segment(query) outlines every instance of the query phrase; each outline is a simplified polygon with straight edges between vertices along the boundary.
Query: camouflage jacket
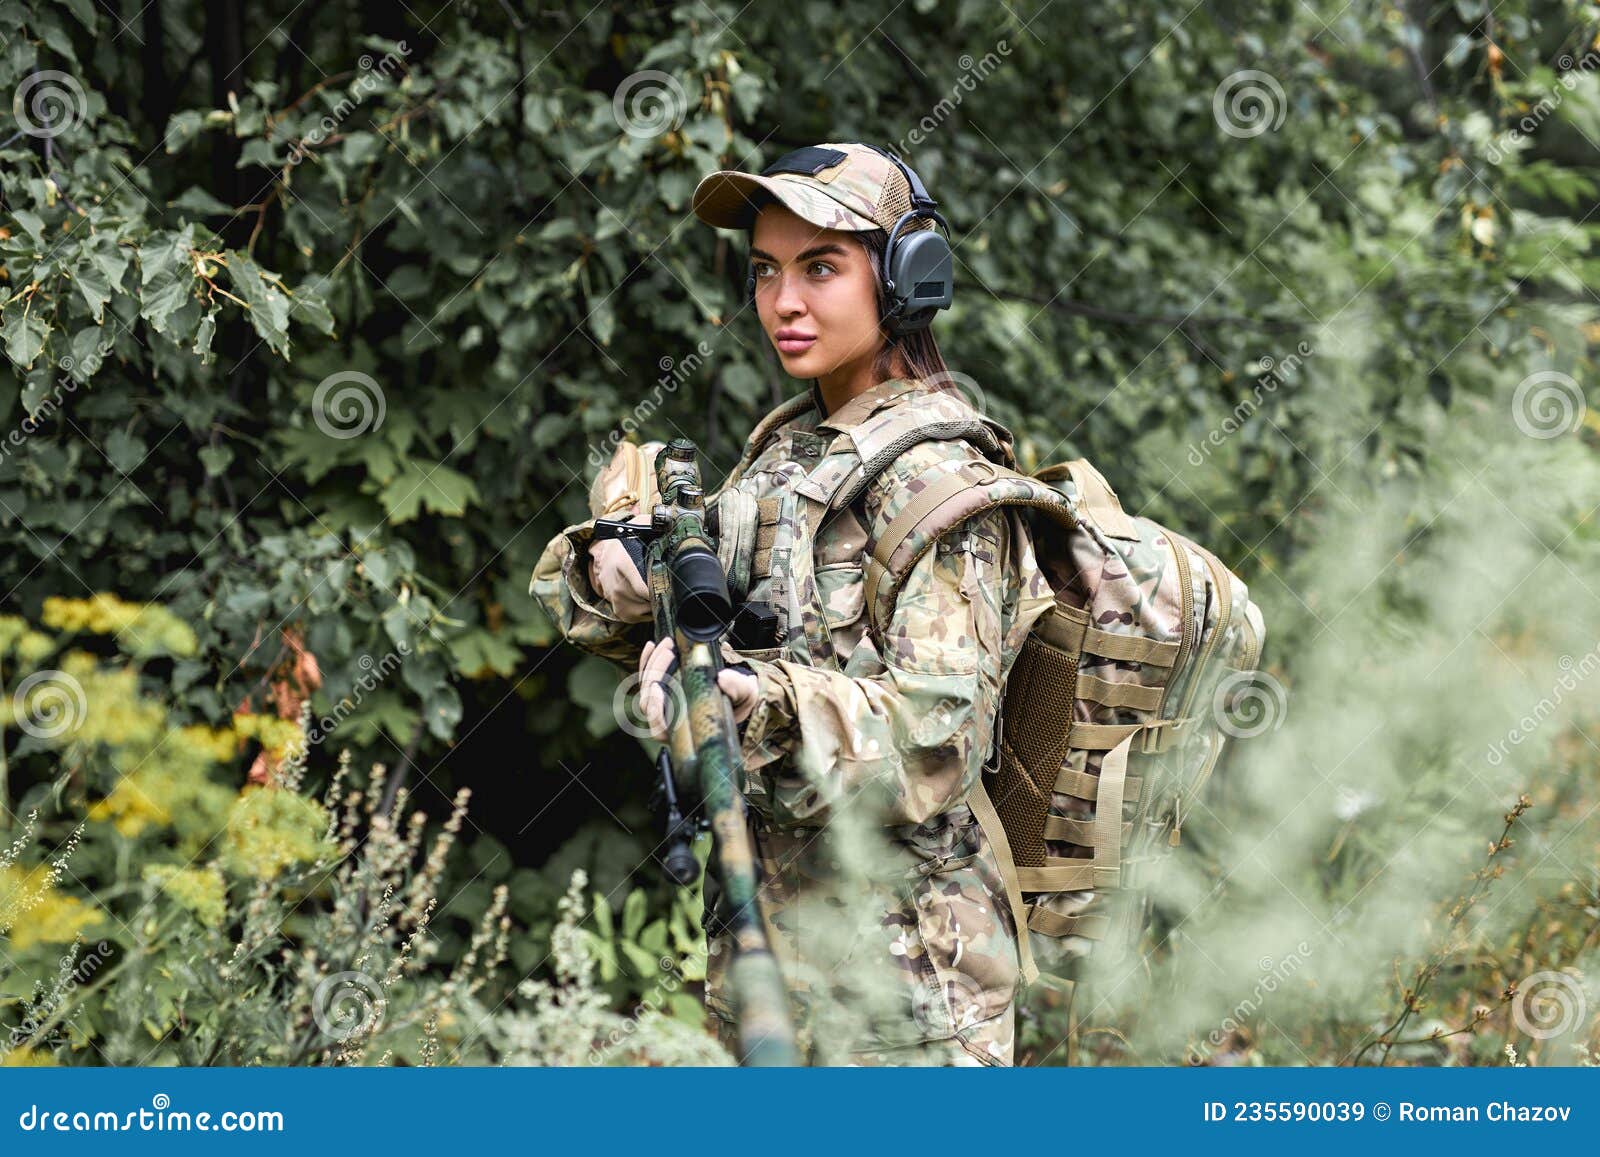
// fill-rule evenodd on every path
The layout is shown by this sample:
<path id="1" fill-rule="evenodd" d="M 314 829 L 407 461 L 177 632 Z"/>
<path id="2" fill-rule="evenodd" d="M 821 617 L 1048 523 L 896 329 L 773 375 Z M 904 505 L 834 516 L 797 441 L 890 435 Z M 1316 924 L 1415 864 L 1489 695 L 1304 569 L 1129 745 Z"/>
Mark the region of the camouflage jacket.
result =
<path id="1" fill-rule="evenodd" d="M 910 573 L 880 634 L 864 612 L 863 567 L 869 542 L 914 498 L 909 481 L 935 462 L 984 458 L 967 440 L 925 441 L 902 454 L 846 506 L 831 502 L 869 449 L 916 425 L 978 415 L 961 397 L 914 380 L 889 380 L 825 416 L 817 387 L 781 406 L 757 426 L 727 482 L 758 498 L 784 497 L 768 574 L 754 575 L 749 596 L 773 605 L 784 627 L 780 647 L 741 655 L 759 675 L 759 702 L 742 729 L 747 781 L 743 786 L 762 867 L 762 913 L 793 1001 L 802 1043 L 816 1060 L 940 1039 L 1009 1011 L 1019 981 L 1015 936 L 995 858 L 964 800 L 989 755 L 1004 681 L 1032 625 L 1054 600 L 1023 523 L 1015 511 L 976 516 L 945 535 Z M 584 554 L 591 524 L 579 524 L 553 539 L 533 578 L 532 591 L 575 645 L 635 667 L 649 624 L 622 625 L 588 585 Z M 733 1017 L 725 976 L 731 947 L 708 902 L 707 1002 L 717 1016 Z M 1011 466 L 1010 434 L 1000 434 L 998 459 Z"/>

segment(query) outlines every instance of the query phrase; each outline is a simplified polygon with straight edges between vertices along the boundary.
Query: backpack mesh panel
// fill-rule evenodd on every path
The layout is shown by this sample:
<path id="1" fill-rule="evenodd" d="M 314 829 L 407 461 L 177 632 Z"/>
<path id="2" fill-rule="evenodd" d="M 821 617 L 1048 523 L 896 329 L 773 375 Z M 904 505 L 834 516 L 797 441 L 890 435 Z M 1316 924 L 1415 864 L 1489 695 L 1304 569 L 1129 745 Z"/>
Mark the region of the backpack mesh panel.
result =
<path id="1" fill-rule="evenodd" d="M 1000 768 L 991 794 L 1005 830 L 1017 866 L 1045 866 L 1046 854 L 1043 826 L 1065 753 L 1074 697 L 1078 657 L 1048 643 L 1036 631 L 1027 638 L 1007 679 Z"/>

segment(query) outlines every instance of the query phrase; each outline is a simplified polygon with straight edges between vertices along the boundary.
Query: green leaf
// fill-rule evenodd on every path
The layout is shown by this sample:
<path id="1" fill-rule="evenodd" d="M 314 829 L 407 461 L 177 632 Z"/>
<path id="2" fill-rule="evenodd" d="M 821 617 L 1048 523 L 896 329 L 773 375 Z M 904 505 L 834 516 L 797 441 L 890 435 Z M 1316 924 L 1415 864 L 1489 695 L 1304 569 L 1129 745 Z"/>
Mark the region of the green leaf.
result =
<path id="1" fill-rule="evenodd" d="M 39 215 L 29 210 L 21 208 L 17 208 L 11 211 L 13 216 L 38 245 L 43 243 L 44 221 Z"/>
<path id="2" fill-rule="evenodd" d="M 459 516 L 465 513 L 468 505 L 479 503 L 480 497 L 474 482 L 465 475 L 441 464 L 431 466 L 414 459 L 406 459 L 402 471 L 379 493 L 379 500 L 387 512 L 391 521 L 398 524 L 414 518 L 422 507 L 442 515 Z"/>
<path id="3" fill-rule="evenodd" d="M 436 738 L 442 741 L 451 739 L 463 716 L 461 699 L 453 686 L 446 684 L 435 690 L 428 698 L 425 707 L 425 717 L 429 731 Z"/>
<path id="4" fill-rule="evenodd" d="M 140 251 L 141 275 L 141 316 L 159 333 L 167 333 L 173 314 L 191 299 L 197 279 L 190 258 L 193 248 L 193 226 L 187 226 L 181 233 L 156 234 Z"/>
<path id="5" fill-rule="evenodd" d="M 75 333 L 70 343 L 70 364 L 62 366 L 78 381 L 87 382 L 100 367 L 105 354 L 111 348 L 110 335 L 99 326 L 86 326 Z"/>
<path id="6" fill-rule="evenodd" d="M 599 738 L 618 730 L 618 721 L 613 703 L 618 687 L 618 672 L 615 664 L 594 656 L 586 656 L 575 664 L 568 678 L 568 694 L 575 705 L 587 709 L 586 727 L 590 735 Z"/>
<path id="7" fill-rule="evenodd" d="M 85 262 L 78 265 L 73 277 L 80 293 L 88 305 L 92 317 L 97 324 L 103 322 L 104 306 L 113 296 L 113 288 L 102 269 L 93 263 Z"/>
<path id="8" fill-rule="evenodd" d="M 611 905 L 605 895 L 595 891 L 593 895 L 592 915 L 597 929 L 597 935 L 608 944 L 615 939 L 615 929 Z"/>
<path id="9" fill-rule="evenodd" d="M 73 15 L 88 32 L 92 33 L 96 32 L 98 27 L 97 14 L 92 0 L 60 0 L 61 3 L 71 11 Z"/>
<path id="10" fill-rule="evenodd" d="M 470 678 L 488 672 L 501 676 L 509 676 L 515 672 L 522 654 L 513 643 L 485 629 L 473 629 L 453 637 L 447 642 L 456 671 Z"/>
<path id="11" fill-rule="evenodd" d="M 295 290 L 291 308 L 291 313 L 296 321 L 308 325 L 325 335 L 333 335 L 335 323 L 333 315 L 326 302 L 315 289 L 303 286 Z"/>
<path id="12" fill-rule="evenodd" d="M 103 447 L 107 457 L 117 470 L 125 474 L 130 472 L 140 465 L 147 453 L 147 445 L 143 440 L 125 431 L 119 429 L 113 431 L 106 439 Z"/>
<path id="13" fill-rule="evenodd" d="M 627 940 L 621 940 L 616 945 L 626 957 L 637 975 L 644 978 L 660 977 L 660 970 L 657 958 L 639 946 Z"/>
<path id="14" fill-rule="evenodd" d="M 164 134 L 165 150 L 168 155 L 175 154 L 185 148 L 193 139 L 200 129 L 202 122 L 202 113 L 197 110 L 184 110 L 171 115 Z"/>
<path id="15" fill-rule="evenodd" d="M 198 452 L 198 456 L 208 476 L 217 477 L 225 473 L 228 467 L 234 460 L 234 450 L 225 443 L 218 446 L 204 446 Z"/>
<path id="16" fill-rule="evenodd" d="M 287 357 L 289 345 L 287 327 L 291 300 L 278 283 L 276 275 L 262 270 L 247 254 L 229 249 L 226 259 L 230 280 L 248 307 L 249 317 L 256 332 L 272 350 Z"/>
<path id="17" fill-rule="evenodd" d="M 590 326 L 601 345 L 609 346 L 615 330 L 616 319 L 611 296 L 606 296 L 595 301 L 589 317 Z"/>
<path id="18" fill-rule="evenodd" d="M 212 360 L 211 347 L 216 329 L 216 317 L 219 310 L 214 306 L 201 320 L 192 346 L 192 352 L 200 356 L 202 364 L 209 364 Z"/>
<path id="19" fill-rule="evenodd" d="M 410 612 L 402 605 L 397 602 L 391 604 L 384 612 L 381 619 L 385 632 L 397 645 L 403 643 L 409 647 L 415 644 L 416 622 Z"/>
<path id="20" fill-rule="evenodd" d="M 202 216 L 215 215 L 227 215 L 232 213 L 232 208 L 205 189 L 199 186 L 191 186 L 175 200 L 171 202 L 171 207 Z"/>
<path id="21" fill-rule="evenodd" d="M 7 355 L 13 363 L 24 368 L 30 367 L 43 348 L 50 329 L 40 317 L 28 311 L 31 302 L 17 305 L 5 311 L 4 325 L 0 327 L 0 335 L 5 341 Z"/>
<path id="22" fill-rule="evenodd" d="M 621 925 L 622 935 L 630 940 L 636 940 L 641 929 L 647 913 L 646 899 L 643 890 L 637 888 L 630 891 L 623 905 Z"/>
<path id="23" fill-rule="evenodd" d="M 257 615 L 269 605 L 271 600 L 269 592 L 261 587 L 249 586 L 238 588 L 231 592 L 224 601 L 224 606 L 230 611 L 247 617 Z"/>

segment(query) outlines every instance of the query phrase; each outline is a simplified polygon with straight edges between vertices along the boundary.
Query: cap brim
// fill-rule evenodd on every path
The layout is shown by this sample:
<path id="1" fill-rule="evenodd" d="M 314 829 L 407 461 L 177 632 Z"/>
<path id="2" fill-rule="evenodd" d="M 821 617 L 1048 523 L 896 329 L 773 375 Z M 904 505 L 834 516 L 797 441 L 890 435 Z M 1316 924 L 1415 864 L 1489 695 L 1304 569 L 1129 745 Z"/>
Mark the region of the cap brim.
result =
<path id="1" fill-rule="evenodd" d="M 718 171 L 708 175 L 699 182 L 692 197 L 691 207 L 697 218 L 714 227 L 729 229 L 747 229 L 752 224 L 756 211 L 750 200 L 757 189 L 767 190 L 781 203 L 803 219 L 822 228 L 832 228 L 847 231 L 863 231 L 881 228 L 878 223 L 850 209 L 812 186 L 778 177 L 768 177 L 735 171 Z"/>

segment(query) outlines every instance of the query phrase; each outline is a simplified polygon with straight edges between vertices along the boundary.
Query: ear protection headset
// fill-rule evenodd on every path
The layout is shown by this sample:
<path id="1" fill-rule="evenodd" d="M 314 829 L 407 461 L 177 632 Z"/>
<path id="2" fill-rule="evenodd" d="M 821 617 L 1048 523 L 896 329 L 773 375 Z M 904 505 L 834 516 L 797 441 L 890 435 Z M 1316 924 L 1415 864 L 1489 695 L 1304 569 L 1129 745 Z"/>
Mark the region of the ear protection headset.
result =
<path id="1" fill-rule="evenodd" d="M 953 300 L 953 256 L 947 236 L 950 228 L 916 173 L 895 154 L 871 144 L 865 145 L 891 160 L 906 178 L 910 191 L 910 208 L 898 218 L 888 234 L 881 272 L 888 305 L 883 322 L 892 338 L 927 329 L 938 310 L 948 308 Z M 836 149 L 809 146 L 787 153 L 762 172 L 763 177 L 785 172 L 812 175 L 845 159 L 848 155 Z M 901 237 L 902 228 L 916 218 L 930 218 L 946 231 L 942 236 L 937 229 L 920 230 Z M 752 272 L 746 280 L 746 303 L 754 301 L 756 278 Z"/>

